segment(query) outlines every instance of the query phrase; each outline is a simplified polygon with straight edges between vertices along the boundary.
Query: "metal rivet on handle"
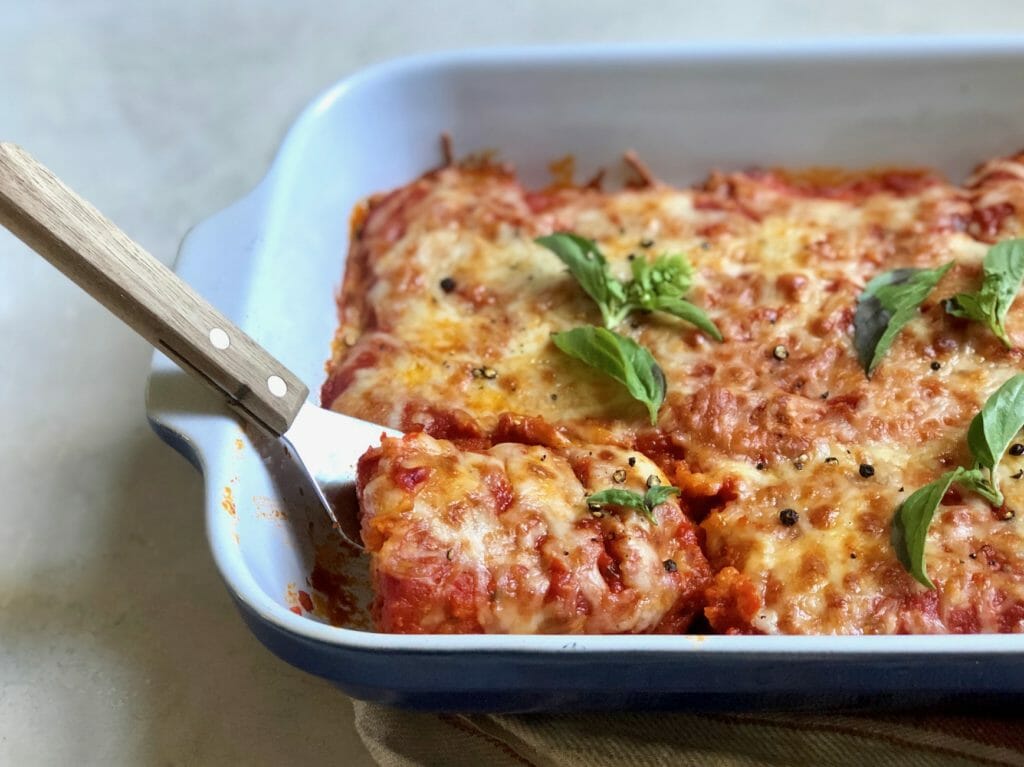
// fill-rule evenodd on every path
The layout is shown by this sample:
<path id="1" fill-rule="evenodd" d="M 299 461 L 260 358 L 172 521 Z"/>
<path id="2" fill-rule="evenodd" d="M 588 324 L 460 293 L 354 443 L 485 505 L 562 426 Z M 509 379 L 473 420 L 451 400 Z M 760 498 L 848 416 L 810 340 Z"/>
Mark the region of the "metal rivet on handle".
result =
<path id="1" fill-rule="evenodd" d="M 222 328 L 213 328 L 209 334 L 210 342 L 216 349 L 223 350 L 227 349 L 230 345 L 230 339 L 227 333 Z"/>
<path id="2" fill-rule="evenodd" d="M 272 375 L 267 380 L 268 389 L 275 397 L 283 397 L 287 392 L 287 386 L 284 380 L 280 377 L 276 375 Z"/>

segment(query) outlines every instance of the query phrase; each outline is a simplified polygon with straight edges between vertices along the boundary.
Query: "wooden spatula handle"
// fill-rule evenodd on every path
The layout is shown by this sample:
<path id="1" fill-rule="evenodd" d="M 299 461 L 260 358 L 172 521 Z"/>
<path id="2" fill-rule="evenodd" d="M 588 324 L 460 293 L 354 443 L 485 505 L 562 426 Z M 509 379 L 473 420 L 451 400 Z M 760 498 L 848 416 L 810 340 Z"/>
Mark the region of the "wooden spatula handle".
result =
<path id="1" fill-rule="evenodd" d="M 309 393 L 305 385 L 281 363 L 204 300 L 198 294 L 19 147 L 0 142 L 0 222 L 150 342 L 217 391 L 257 423 L 278 435 L 286 431 Z"/>

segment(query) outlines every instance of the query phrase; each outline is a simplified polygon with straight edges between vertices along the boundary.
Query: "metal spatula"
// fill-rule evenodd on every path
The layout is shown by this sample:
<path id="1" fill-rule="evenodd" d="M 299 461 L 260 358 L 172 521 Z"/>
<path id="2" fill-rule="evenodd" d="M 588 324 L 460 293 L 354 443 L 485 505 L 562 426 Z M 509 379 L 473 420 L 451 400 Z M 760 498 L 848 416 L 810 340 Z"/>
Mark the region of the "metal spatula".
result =
<path id="1" fill-rule="evenodd" d="M 370 446 L 378 444 L 382 433 L 397 435 L 396 431 L 319 408 L 306 402 L 308 389 L 295 375 L 170 271 L 19 147 L 0 142 L 0 222 L 143 337 L 223 397 L 243 418 L 290 445 L 290 453 L 310 477 L 319 499 L 340 533 L 351 543 L 360 546 L 354 503 L 345 506 L 345 513 L 336 516 L 323 488 L 340 489 L 354 483 L 356 461 Z"/>

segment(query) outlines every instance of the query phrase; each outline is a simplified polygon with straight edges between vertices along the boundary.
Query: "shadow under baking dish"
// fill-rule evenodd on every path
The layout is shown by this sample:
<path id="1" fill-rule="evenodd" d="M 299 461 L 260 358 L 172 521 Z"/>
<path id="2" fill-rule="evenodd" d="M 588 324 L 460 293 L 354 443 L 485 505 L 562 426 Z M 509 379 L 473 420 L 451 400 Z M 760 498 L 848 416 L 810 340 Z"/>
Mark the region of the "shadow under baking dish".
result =
<path id="1" fill-rule="evenodd" d="M 518 167 L 526 183 L 543 183 L 549 159 L 572 153 L 581 178 L 633 148 L 666 180 L 688 184 L 713 169 L 759 165 L 928 165 L 960 180 L 979 159 L 1018 150 L 1024 142 L 1024 41 L 990 38 L 672 47 L 609 46 L 456 53 L 397 61 L 354 75 L 316 99 L 290 130 L 266 178 L 248 196 L 194 228 L 182 245 L 176 269 L 181 276 L 317 390 L 337 320 L 334 301 L 347 250 L 348 213 L 366 195 L 405 183 L 439 163 L 438 136 L 448 130 L 459 154 L 494 148 Z M 1024 636 L 856 637 L 599 636 L 396 636 L 369 631 L 365 564 L 331 539 L 324 519 L 277 447 L 246 433 L 223 406 L 157 352 L 146 395 L 150 420 L 158 434 L 192 461 L 205 475 L 207 531 L 215 561 L 248 626 L 272 651 L 295 665 L 333 681 L 354 697 L 420 709 L 488 711 L 632 708 L 789 708 L 936 703 L 970 693 L 973 701 L 1024 694 Z M 310 583 L 317 549 L 330 577 L 341 579 L 345 596 L 329 604 Z"/>

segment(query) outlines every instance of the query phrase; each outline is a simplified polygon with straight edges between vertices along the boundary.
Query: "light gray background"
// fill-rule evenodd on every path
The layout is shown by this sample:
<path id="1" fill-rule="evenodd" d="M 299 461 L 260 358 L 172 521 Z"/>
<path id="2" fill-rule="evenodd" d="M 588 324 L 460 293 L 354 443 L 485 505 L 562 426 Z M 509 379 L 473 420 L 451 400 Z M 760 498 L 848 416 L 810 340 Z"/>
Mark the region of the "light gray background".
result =
<path id="1" fill-rule="evenodd" d="M 352 704 L 329 685 L 282 664 L 259 645 L 240 622 L 208 555 L 202 526 L 200 477 L 150 432 L 144 420 L 142 396 L 150 349 L 12 236 L 0 232 L 0 623 L 0 764 L 370 764 L 352 728 Z M 496 44 L 823 36 L 865 34 L 1024 31 L 1024 3 L 865 0 L 839 4 L 811 0 L 702 2 L 507 0 L 503 3 L 257 0 L 218 3 L 193 0 L 0 0 L 0 139 L 20 142 L 157 256 L 169 263 L 186 228 L 241 195 L 259 179 L 290 120 L 322 87 L 371 62 L 420 51 Z"/>

